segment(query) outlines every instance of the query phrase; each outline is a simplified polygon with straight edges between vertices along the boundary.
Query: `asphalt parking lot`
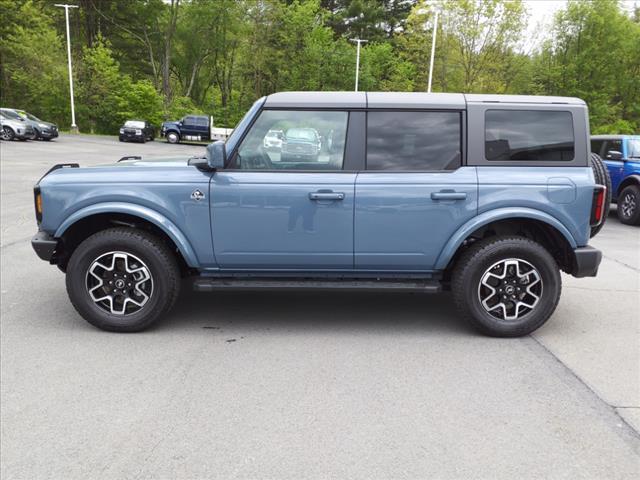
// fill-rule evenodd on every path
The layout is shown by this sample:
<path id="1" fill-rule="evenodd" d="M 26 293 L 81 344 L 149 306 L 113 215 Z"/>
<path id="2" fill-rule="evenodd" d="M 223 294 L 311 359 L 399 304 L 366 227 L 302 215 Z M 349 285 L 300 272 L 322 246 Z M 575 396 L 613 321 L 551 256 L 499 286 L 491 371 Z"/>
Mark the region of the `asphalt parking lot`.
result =
<path id="1" fill-rule="evenodd" d="M 449 295 L 296 293 L 229 293 L 210 295 L 185 292 L 171 315 L 150 331 L 138 334 L 110 334 L 95 329 L 78 316 L 66 297 L 63 273 L 35 257 L 28 240 L 35 232 L 32 186 L 51 165 L 68 161 L 88 165 L 113 161 L 126 154 L 156 157 L 203 153 L 202 145 L 169 145 L 158 140 L 144 145 L 119 143 L 116 138 L 63 135 L 54 142 L 0 142 L 1 192 L 1 278 L 0 343 L 1 475 L 2 479 L 170 478 L 457 478 L 555 478 L 640 479 L 640 229 L 619 224 L 613 211 L 605 228 L 591 243 L 605 252 L 599 277 L 579 280 L 565 275 L 562 300 L 550 322 L 532 336 L 518 339 L 492 339 L 473 334 L 456 316 Z"/>

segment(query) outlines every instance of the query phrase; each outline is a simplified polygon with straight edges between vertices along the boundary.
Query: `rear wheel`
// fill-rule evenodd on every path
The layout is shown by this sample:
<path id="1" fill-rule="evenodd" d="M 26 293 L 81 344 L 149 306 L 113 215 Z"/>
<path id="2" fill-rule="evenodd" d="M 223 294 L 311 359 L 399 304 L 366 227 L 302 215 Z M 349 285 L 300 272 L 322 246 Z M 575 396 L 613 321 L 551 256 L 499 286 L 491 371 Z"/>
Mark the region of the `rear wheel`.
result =
<path id="1" fill-rule="evenodd" d="M 610 207 L 612 194 L 611 189 L 611 180 L 606 166 L 599 155 L 592 153 L 590 155 L 590 161 L 596 184 L 603 185 L 607 187 L 607 192 L 605 200 L 603 218 L 600 224 L 594 227 L 591 227 L 591 231 L 590 236 L 593 237 L 602 229 L 607 219 Z"/>
<path id="2" fill-rule="evenodd" d="M 636 185 L 629 185 L 623 189 L 618 198 L 617 204 L 618 216 L 621 222 L 630 225 L 640 225 L 640 186 Z"/>
<path id="3" fill-rule="evenodd" d="M 559 269 L 555 261 L 546 249 L 536 242 L 523 237 L 502 237 L 498 236 L 479 241 L 469 248 L 460 258 L 453 272 L 451 288 L 457 308 L 465 319 L 476 329 L 487 335 L 502 337 L 514 337 L 529 334 L 544 324 L 554 312 L 560 297 L 561 287 L 561 279 Z"/>
<path id="4" fill-rule="evenodd" d="M 113 228 L 96 233 L 80 244 L 74 252 L 67 267 L 66 285 L 70 300 L 80 315 L 93 325 L 104 330 L 119 332 L 135 332 L 147 328 L 172 307 L 178 296 L 180 285 L 180 275 L 175 256 L 160 239 L 146 232 L 129 228 Z"/>

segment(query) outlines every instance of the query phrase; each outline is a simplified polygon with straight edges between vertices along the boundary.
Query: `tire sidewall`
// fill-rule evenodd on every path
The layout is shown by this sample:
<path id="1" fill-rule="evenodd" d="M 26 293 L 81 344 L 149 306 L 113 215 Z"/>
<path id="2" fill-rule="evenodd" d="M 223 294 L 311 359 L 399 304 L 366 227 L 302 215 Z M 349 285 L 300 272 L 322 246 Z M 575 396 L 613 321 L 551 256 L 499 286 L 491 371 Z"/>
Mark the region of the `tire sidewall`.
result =
<path id="1" fill-rule="evenodd" d="M 561 288 L 561 282 L 559 270 L 554 260 L 545 250 L 539 251 L 514 243 L 506 245 L 501 245 L 479 259 L 470 266 L 467 277 L 463 279 L 464 297 L 470 314 L 475 321 L 479 323 L 485 333 L 501 336 L 517 336 L 526 334 L 540 327 L 549 317 L 553 312 L 557 303 Z M 478 296 L 478 289 L 482 277 L 489 267 L 500 261 L 512 258 L 524 260 L 534 266 L 540 274 L 543 285 L 542 297 L 534 310 L 524 315 L 517 320 L 501 320 L 491 315 L 484 309 Z"/>
<path id="2" fill-rule="evenodd" d="M 85 319 L 95 326 L 106 330 L 121 331 L 138 331 L 152 323 L 164 310 L 163 299 L 170 295 L 171 286 L 168 281 L 167 276 L 163 274 L 164 266 L 156 252 L 152 249 L 146 248 L 132 238 L 121 238 L 117 239 L 107 237 L 101 238 L 93 237 L 79 246 L 72 256 L 68 266 L 66 280 L 68 293 L 73 303 Z M 142 309 L 130 315 L 115 315 L 107 312 L 94 303 L 89 294 L 86 285 L 86 277 L 90 265 L 103 254 L 117 251 L 124 252 L 135 256 L 145 263 L 149 270 L 153 283 L 152 295 Z"/>
<path id="3" fill-rule="evenodd" d="M 2 138 L 3 140 L 10 141 L 14 139 L 15 135 L 14 131 L 9 127 L 5 126 L 1 128 L 3 129 Z"/>
<path id="4" fill-rule="evenodd" d="M 170 143 L 174 144 L 179 142 L 179 136 L 177 133 L 173 132 L 169 132 L 166 136 L 168 143 Z"/>
<path id="5" fill-rule="evenodd" d="M 627 224 L 636 225 L 640 219 L 640 187 L 633 185 L 624 188 L 620 195 L 620 201 L 618 205 L 618 215 L 621 222 Z M 624 215 L 622 205 L 627 195 L 632 195 L 635 200 L 635 210 L 628 216 Z"/>

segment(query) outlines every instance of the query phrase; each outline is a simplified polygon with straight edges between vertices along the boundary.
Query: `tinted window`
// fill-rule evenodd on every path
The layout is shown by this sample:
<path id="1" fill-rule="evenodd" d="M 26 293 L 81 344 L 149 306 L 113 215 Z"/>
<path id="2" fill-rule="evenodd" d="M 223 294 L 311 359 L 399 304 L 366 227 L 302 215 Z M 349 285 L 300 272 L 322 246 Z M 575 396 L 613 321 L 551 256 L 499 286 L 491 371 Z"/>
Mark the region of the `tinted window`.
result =
<path id="1" fill-rule="evenodd" d="M 262 112 L 242 142 L 230 167 L 245 170 L 341 170 L 343 165 L 348 113 L 335 111 L 301 111 L 267 110 Z"/>
<path id="2" fill-rule="evenodd" d="M 455 169 L 460 166 L 461 152 L 461 117 L 459 112 L 399 112 L 369 112 L 367 116 L 367 170 L 393 170 L 397 171 L 418 170 L 444 170 Z"/>
<path id="3" fill-rule="evenodd" d="M 195 117 L 196 123 L 197 125 L 202 126 L 208 126 L 209 120 L 208 122 L 208 117 Z"/>
<path id="4" fill-rule="evenodd" d="M 574 141 L 572 117 L 570 112 L 553 111 L 517 110 L 488 110 L 485 114 L 485 155 L 487 160 L 504 161 L 571 161 L 574 157 Z"/>
<path id="5" fill-rule="evenodd" d="M 591 140 L 591 152 L 595 153 L 599 155 L 601 154 L 601 150 L 604 142 L 604 140 Z"/>
<path id="6" fill-rule="evenodd" d="M 608 159 L 611 159 L 611 155 L 609 155 L 610 150 L 611 151 L 616 151 L 622 153 L 623 148 L 622 145 L 622 140 L 618 139 L 614 139 L 612 140 L 607 140 L 606 143 L 606 147 L 605 145 L 606 151 L 602 153 L 604 153 L 604 157 Z"/>

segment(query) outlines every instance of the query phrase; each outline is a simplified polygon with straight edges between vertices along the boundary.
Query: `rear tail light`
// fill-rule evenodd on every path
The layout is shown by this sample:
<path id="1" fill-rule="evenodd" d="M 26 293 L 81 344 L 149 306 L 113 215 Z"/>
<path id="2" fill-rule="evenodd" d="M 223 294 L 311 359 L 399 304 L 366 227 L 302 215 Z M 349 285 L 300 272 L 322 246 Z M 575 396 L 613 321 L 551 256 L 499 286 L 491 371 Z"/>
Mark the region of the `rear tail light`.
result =
<path id="1" fill-rule="evenodd" d="M 594 189 L 590 223 L 591 226 L 596 226 L 600 224 L 603 220 L 606 213 L 604 210 L 606 195 L 607 193 L 606 186 L 602 185 L 597 185 Z"/>

